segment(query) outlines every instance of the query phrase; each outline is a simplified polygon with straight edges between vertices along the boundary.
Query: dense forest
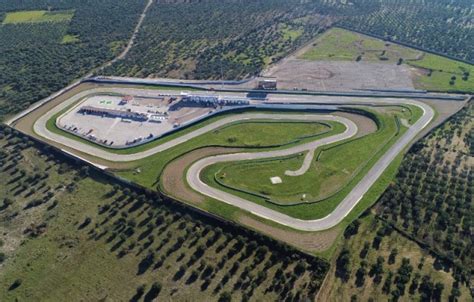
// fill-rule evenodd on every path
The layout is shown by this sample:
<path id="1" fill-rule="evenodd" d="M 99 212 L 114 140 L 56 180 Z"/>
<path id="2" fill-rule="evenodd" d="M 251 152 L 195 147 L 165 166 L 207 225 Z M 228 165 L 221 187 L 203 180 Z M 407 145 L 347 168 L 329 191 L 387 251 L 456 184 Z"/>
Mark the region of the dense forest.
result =
<path id="1" fill-rule="evenodd" d="M 123 1 L 103 0 L 74 1 L 70 0 L 61 1 L 57 0 L 53 1 L 43 0 L 39 1 L 0 1 L 0 18 L 5 18 L 8 12 L 16 11 L 45 10 L 52 11 L 71 10 L 75 13 L 71 20 L 55 22 L 34 22 L 4 23 L 0 25 L 0 83 L 0 119 L 6 114 L 19 111 L 34 102 L 64 87 L 74 79 L 78 78 L 116 55 L 122 49 L 129 38 L 140 13 L 143 9 L 145 1 L 139 1 L 127 0 Z"/>

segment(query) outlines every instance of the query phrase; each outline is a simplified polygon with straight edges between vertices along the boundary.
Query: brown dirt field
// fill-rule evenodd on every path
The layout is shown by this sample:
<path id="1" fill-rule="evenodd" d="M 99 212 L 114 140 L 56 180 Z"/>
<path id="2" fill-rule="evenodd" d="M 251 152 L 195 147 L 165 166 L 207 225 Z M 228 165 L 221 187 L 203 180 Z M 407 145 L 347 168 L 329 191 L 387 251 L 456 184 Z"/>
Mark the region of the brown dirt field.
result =
<path id="1" fill-rule="evenodd" d="M 166 193 L 175 198 L 189 202 L 195 203 L 199 203 L 203 201 L 205 197 L 191 189 L 185 182 L 185 169 L 194 162 L 202 158 L 219 154 L 232 153 L 242 150 L 238 148 L 212 147 L 206 147 L 208 148 L 203 148 L 192 151 L 172 161 L 166 166 L 161 175 L 161 188 Z"/>
<path id="2" fill-rule="evenodd" d="M 287 230 L 282 229 L 268 225 L 248 216 L 242 216 L 237 220 L 242 224 L 265 234 L 269 236 L 288 243 L 298 248 L 311 252 L 321 252 L 329 248 L 337 238 L 340 232 L 340 228 L 336 227 L 326 231 L 309 233 L 303 233 L 295 231 Z"/>

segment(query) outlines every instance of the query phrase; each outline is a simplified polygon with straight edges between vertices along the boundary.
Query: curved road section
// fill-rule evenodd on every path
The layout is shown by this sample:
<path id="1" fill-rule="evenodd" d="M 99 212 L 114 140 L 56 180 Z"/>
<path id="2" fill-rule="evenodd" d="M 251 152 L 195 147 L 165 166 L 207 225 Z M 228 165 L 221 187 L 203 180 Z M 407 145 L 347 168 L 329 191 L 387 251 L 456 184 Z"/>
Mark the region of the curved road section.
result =
<path id="1" fill-rule="evenodd" d="M 286 170 L 284 173 L 285 175 L 290 176 L 300 176 L 306 173 L 310 167 L 314 156 L 315 149 L 310 149 L 306 155 L 305 157 L 302 165 L 299 169 L 295 170 Z"/>
<path id="2" fill-rule="evenodd" d="M 332 213 L 320 219 L 310 220 L 306 220 L 298 219 L 268 208 L 234 195 L 209 186 L 200 179 L 200 175 L 203 169 L 213 164 L 226 161 L 235 161 L 287 155 L 310 149 L 314 146 L 315 142 L 280 151 L 274 151 L 258 153 L 245 153 L 222 155 L 205 158 L 198 161 L 189 168 L 186 177 L 188 183 L 195 190 L 203 194 L 221 201 L 248 211 L 258 216 L 298 230 L 309 231 L 319 231 L 328 229 L 334 227 L 343 220 L 364 196 L 398 154 L 403 151 L 422 129 L 425 128 L 432 119 L 434 115 L 433 109 L 424 103 L 413 101 L 407 101 L 407 103 L 420 107 L 423 111 L 422 117 L 406 131 L 404 135 L 375 163 L 369 171 L 362 179 L 342 201 Z M 346 131 L 352 131 L 350 125 Z M 333 137 L 326 139 L 335 139 Z"/>

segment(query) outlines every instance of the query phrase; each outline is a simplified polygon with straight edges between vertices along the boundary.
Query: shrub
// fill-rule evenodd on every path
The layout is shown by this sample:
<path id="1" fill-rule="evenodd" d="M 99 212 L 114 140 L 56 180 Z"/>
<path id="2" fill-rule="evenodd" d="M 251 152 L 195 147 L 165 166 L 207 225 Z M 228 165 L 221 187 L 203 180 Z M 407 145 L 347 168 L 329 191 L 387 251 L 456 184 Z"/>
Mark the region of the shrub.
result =
<path id="1" fill-rule="evenodd" d="M 4 262 L 6 258 L 5 254 L 2 252 L 0 252 L 0 264 Z"/>
<path id="2" fill-rule="evenodd" d="M 232 301 L 232 297 L 230 293 L 226 291 L 224 292 L 223 292 L 220 296 L 218 301 L 221 302 L 228 302 Z"/>
<path id="3" fill-rule="evenodd" d="M 10 285 L 9 290 L 10 291 L 14 290 L 20 286 L 21 286 L 22 282 L 22 280 L 21 279 L 17 279 Z"/>

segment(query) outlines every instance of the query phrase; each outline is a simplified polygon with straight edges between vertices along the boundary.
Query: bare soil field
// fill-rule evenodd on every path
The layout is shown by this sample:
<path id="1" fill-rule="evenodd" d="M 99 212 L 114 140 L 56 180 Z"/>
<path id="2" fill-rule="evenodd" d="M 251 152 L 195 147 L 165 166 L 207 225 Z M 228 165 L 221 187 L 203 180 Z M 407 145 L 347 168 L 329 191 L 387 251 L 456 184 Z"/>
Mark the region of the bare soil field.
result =
<path id="1" fill-rule="evenodd" d="M 337 238 L 340 231 L 339 226 L 326 231 L 307 233 L 294 232 L 290 230 L 286 230 L 271 226 L 261 222 L 248 216 L 240 216 L 239 222 L 249 227 L 265 234 L 283 241 L 302 249 L 311 252 L 321 252 L 330 248 L 333 243 Z"/>
<path id="2" fill-rule="evenodd" d="M 409 68 L 405 66 L 400 66 L 393 64 L 365 62 L 339 61 L 312 61 L 293 58 L 289 58 L 269 69 L 264 75 L 277 78 L 279 89 L 297 89 L 320 90 L 343 91 L 361 89 L 414 89 L 411 72 Z"/>

